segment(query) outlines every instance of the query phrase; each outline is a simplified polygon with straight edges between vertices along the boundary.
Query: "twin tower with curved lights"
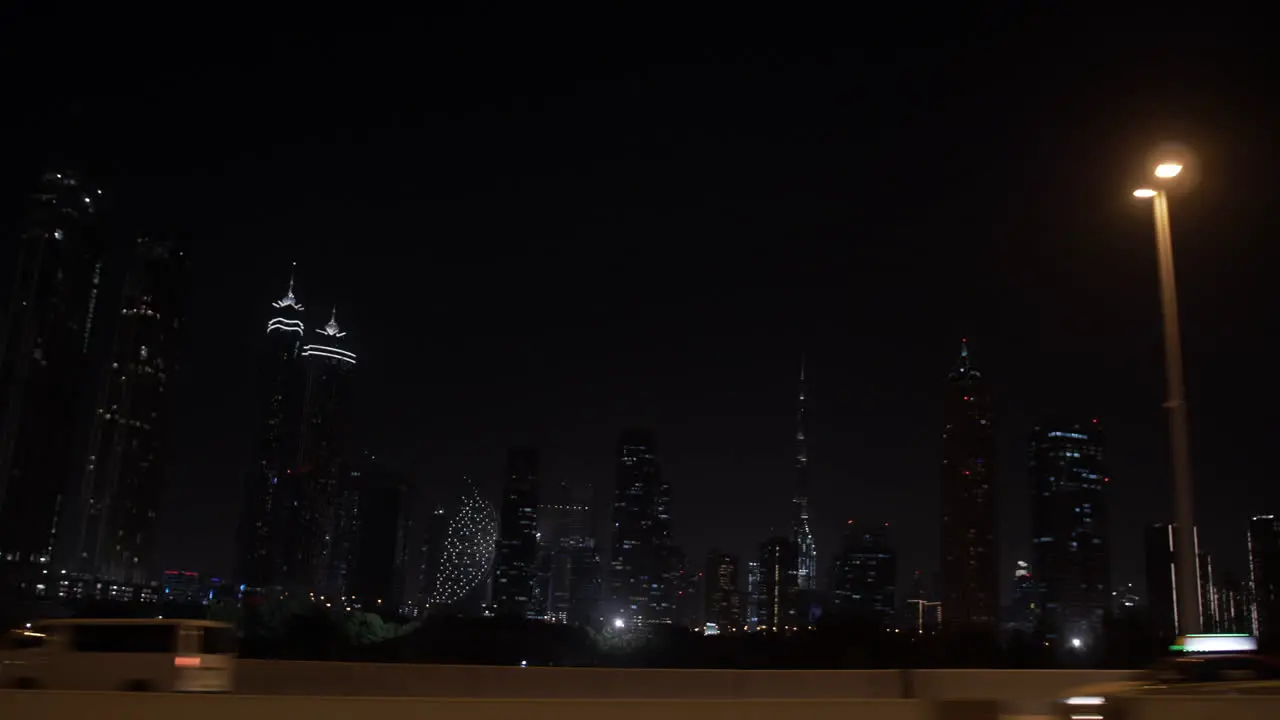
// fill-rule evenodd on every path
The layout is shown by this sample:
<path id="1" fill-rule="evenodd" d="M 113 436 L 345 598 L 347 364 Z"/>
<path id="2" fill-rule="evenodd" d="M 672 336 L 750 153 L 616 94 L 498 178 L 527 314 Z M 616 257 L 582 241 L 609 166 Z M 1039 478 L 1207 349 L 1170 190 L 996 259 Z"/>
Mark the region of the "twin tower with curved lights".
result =
<path id="1" fill-rule="evenodd" d="M 294 276 L 291 272 L 288 291 L 282 299 L 273 302 L 272 306 L 280 315 L 269 320 L 267 326 L 267 333 L 297 333 L 301 342 L 301 355 L 332 359 L 337 362 L 355 364 L 357 359 L 355 354 L 338 346 L 338 341 L 347 335 L 336 322 L 336 305 L 332 311 L 329 323 L 313 331 L 323 336 L 323 340 L 310 344 L 306 343 L 305 323 L 302 318 L 304 307 L 294 294 Z"/>
<path id="2" fill-rule="evenodd" d="M 308 328 L 303 304 L 295 294 L 293 274 L 285 296 L 271 303 L 258 381 L 259 429 L 255 461 L 248 477 L 239 538 L 240 578 L 245 585 L 262 591 L 326 595 L 341 586 L 341 548 L 334 548 L 337 504 L 355 447 L 351 445 L 352 378 L 357 356 L 345 347 L 347 334 L 338 324 L 335 310 L 324 326 Z"/>

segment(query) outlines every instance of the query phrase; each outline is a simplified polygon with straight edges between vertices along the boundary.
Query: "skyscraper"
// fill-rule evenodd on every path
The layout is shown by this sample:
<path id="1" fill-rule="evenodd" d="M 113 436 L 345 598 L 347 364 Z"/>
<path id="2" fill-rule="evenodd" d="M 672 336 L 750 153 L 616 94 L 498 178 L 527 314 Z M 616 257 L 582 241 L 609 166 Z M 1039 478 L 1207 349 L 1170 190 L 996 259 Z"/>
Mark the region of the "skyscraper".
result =
<path id="1" fill-rule="evenodd" d="M 674 615 L 675 581 L 678 571 L 671 535 L 671 487 L 662 477 L 652 433 L 645 430 L 627 430 L 619 439 L 613 514 L 614 525 L 609 583 L 610 610 L 613 618 L 633 627 L 657 623 L 671 623 Z"/>
<path id="2" fill-rule="evenodd" d="M 790 537 L 778 536 L 767 540 L 760 546 L 759 557 L 760 578 L 758 600 L 758 629 L 779 632 L 799 626 L 796 596 L 798 590 L 788 577 L 796 562 L 794 545 Z"/>
<path id="3" fill-rule="evenodd" d="M 89 407 L 86 367 L 108 242 L 95 214 L 101 191 L 87 186 L 69 173 L 48 173 L 28 201 L 13 260 L 17 270 L 0 333 L 0 593 L 32 596 L 41 594 L 42 576 L 54 559 L 65 493 L 73 468 L 73 437 L 77 414 Z"/>
<path id="4" fill-rule="evenodd" d="M 1103 462 L 1103 434 L 1096 419 L 1088 423 L 1044 425 L 1034 428 L 1031 438 L 1029 476 L 1033 491 L 1032 528 L 1036 580 L 1042 606 L 1041 620 L 1045 634 L 1051 643 L 1073 644 L 1076 638 L 1084 642 L 1101 636 L 1103 620 L 1110 600 L 1110 554 L 1106 492 L 1107 477 Z"/>
<path id="5" fill-rule="evenodd" d="M 712 549 L 707 556 L 703 576 L 705 590 L 703 594 L 704 604 L 703 618 L 705 623 L 715 623 L 721 632 L 738 630 L 741 626 L 741 610 L 738 583 L 739 559 L 735 556 Z"/>
<path id="6" fill-rule="evenodd" d="M 573 491 L 562 481 L 551 493 L 540 493 L 542 501 L 537 509 L 539 551 L 538 564 L 538 596 L 543 599 L 542 613 L 552 622 L 573 622 L 580 625 L 589 621 L 593 611 L 589 609 L 597 590 L 594 579 L 597 562 L 595 555 L 595 544 L 590 531 L 590 509 L 587 504 L 575 501 Z"/>
<path id="7" fill-rule="evenodd" d="M 524 618 L 535 616 L 535 606 L 538 551 L 538 523 L 537 512 L 539 492 L 538 455 L 534 449 L 509 450 L 500 513 L 498 554 L 494 583 L 494 603 L 497 614 Z"/>
<path id="8" fill-rule="evenodd" d="M 287 293 L 282 298 L 271 303 L 257 379 L 257 391 L 260 401 L 254 463 L 246 475 L 238 538 L 239 580 L 250 588 L 261 589 L 281 584 L 288 569 L 286 550 L 291 532 L 291 499 L 286 491 L 291 481 L 290 477 L 300 462 L 304 401 L 307 390 L 307 370 L 300 359 L 305 340 L 304 307 L 295 294 L 295 278 L 291 272 Z"/>
<path id="9" fill-rule="evenodd" d="M 749 632 L 755 632 L 759 624 L 760 591 L 761 579 L 761 569 L 759 559 L 747 562 L 747 583 L 745 599 L 746 611 L 745 624 Z"/>
<path id="10" fill-rule="evenodd" d="M 417 580 L 418 590 L 416 606 L 419 613 L 424 613 L 430 604 L 442 571 L 445 546 L 448 535 L 449 517 L 443 505 L 439 505 L 429 515 L 423 528 L 421 554 L 421 564 Z"/>
<path id="11" fill-rule="evenodd" d="M 1178 623 L 1177 584 L 1182 579 L 1176 577 L 1176 549 L 1175 524 L 1158 523 L 1147 528 L 1145 535 L 1145 569 L 1149 614 L 1154 632 L 1164 641 L 1170 641 L 1181 633 Z M 1216 602 L 1213 590 L 1211 559 L 1207 554 L 1201 553 L 1198 543 L 1198 528 L 1193 528 L 1194 549 L 1197 560 L 1196 594 L 1203 629 L 1212 633 L 1217 624 L 1214 609 Z"/>
<path id="12" fill-rule="evenodd" d="M 119 582 L 140 584 L 153 575 L 153 546 L 168 443 L 173 425 L 173 381 L 178 368 L 189 283 L 187 259 L 170 243 L 139 238 L 126 253 L 122 302 L 115 318 L 103 318 L 111 338 L 107 359 L 96 378 L 97 395 L 83 467 L 79 471 L 79 487 L 74 496 L 69 540 L 77 545 L 71 569 Z"/>
<path id="13" fill-rule="evenodd" d="M 895 625 L 897 568 L 896 555 L 887 539 L 887 525 L 860 526 L 850 519 L 847 524 L 842 546 L 835 559 L 831 602 L 835 616 L 845 619 L 856 619 L 887 628 Z"/>
<path id="14" fill-rule="evenodd" d="M 1280 637 L 1280 518 L 1274 515 L 1257 515 L 1250 520 L 1248 531 L 1249 569 L 1249 584 L 1251 600 L 1252 634 L 1270 643 Z"/>
<path id="15" fill-rule="evenodd" d="M 1009 607 L 1005 622 L 1007 628 L 1026 633 L 1032 632 L 1039 626 L 1042 613 L 1039 585 L 1030 565 L 1024 561 L 1017 561 L 1014 573 L 1014 582 L 1012 602 Z"/>
<path id="16" fill-rule="evenodd" d="M 795 467 L 796 477 L 796 490 L 793 498 L 792 539 L 796 554 L 795 580 L 800 602 L 808 607 L 812 605 L 817 587 L 817 571 L 818 565 L 816 547 L 810 526 L 809 509 L 808 457 L 805 419 L 806 401 L 805 365 L 802 355 L 798 394 Z M 799 620 L 807 625 L 811 619 L 807 615 Z"/>
<path id="17" fill-rule="evenodd" d="M 335 308 L 325 326 L 308 330 L 304 321 L 304 307 L 295 294 L 295 282 L 292 273 L 286 295 L 271 304 L 263 359 L 259 371 L 260 423 L 255 462 L 247 476 L 239 535 L 240 581 L 254 589 L 277 588 L 299 592 L 338 593 L 331 576 L 339 484 L 350 430 L 353 370 L 358 358 L 348 348 L 347 332 L 338 325 Z"/>
<path id="18" fill-rule="evenodd" d="M 303 399 L 299 464 L 287 476 L 291 510 L 290 541 L 286 549 L 290 571 L 285 574 L 285 584 L 295 589 L 336 593 L 340 590 L 328 583 L 334 533 L 335 512 L 344 461 L 349 460 L 353 394 L 352 374 L 357 361 L 356 355 L 348 349 L 347 333 L 337 324 L 335 307 L 327 324 L 313 330 L 312 343 L 301 345 L 300 357 L 306 371 L 306 384 Z"/>
<path id="19" fill-rule="evenodd" d="M 410 495 L 408 486 L 403 477 L 385 468 L 372 454 L 366 452 L 349 463 L 339 490 L 331 554 L 330 587 L 347 607 L 372 612 L 398 613 L 404 600 L 407 545 L 410 526 Z"/>
<path id="20" fill-rule="evenodd" d="M 941 472 L 942 525 L 941 546 L 943 589 L 943 627 L 946 632 L 994 631 L 999 611 L 999 571 L 997 538 L 996 445 L 990 401 L 983 376 L 971 364 L 966 341 L 962 341 L 960 357 L 948 378 L 943 407 L 945 423 Z"/>

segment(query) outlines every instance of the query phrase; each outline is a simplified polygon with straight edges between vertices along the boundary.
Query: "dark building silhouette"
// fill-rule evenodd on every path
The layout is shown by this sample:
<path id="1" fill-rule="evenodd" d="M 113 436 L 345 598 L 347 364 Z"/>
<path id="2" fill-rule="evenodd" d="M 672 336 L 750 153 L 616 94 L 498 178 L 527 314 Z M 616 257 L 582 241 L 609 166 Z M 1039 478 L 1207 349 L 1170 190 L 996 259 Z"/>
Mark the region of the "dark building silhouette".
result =
<path id="1" fill-rule="evenodd" d="M 796 562 L 796 555 L 794 545 L 790 538 L 780 536 L 768 539 L 761 545 L 759 553 L 760 580 L 757 604 L 759 616 L 758 629 L 779 632 L 799 627 L 800 621 L 797 598 L 798 588 L 789 580 Z"/>
<path id="2" fill-rule="evenodd" d="M 1252 633 L 1262 641 L 1273 644 L 1280 640 L 1280 518 L 1274 515 L 1258 515 L 1250 520 L 1248 532 L 1249 564 L 1249 583 Z"/>
<path id="3" fill-rule="evenodd" d="M 539 496 L 538 456 L 535 450 L 521 449 L 508 452 L 508 473 L 504 485 L 499 518 L 499 541 L 493 595 L 495 610 L 498 614 L 519 617 L 539 617 L 537 577 L 537 565 L 539 552 L 537 511 Z"/>
<path id="4" fill-rule="evenodd" d="M 675 614 L 676 582 L 679 575 L 679 559 L 671 541 L 670 486 L 662 477 L 652 433 L 644 430 L 630 430 L 623 433 L 619 441 L 613 513 L 614 525 L 609 583 L 610 611 L 614 620 L 622 620 L 626 625 L 637 626 L 673 622 Z"/>
<path id="5" fill-rule="evenodd" d="M 966 342 L 962 342 L 960 358 L 948 378 L 943 408 L 945 420 L 941 474 L 942 526 L 941 536 L 943 629 L 947 632 L 994 631 L 1000 607 L 998 550 L 996 442 L 990 401 L 983 376 L 971 364 Z"/>
<path id="6" fill-rule="evenodd" d="M 566 483 L 562 482 L 549 493 L 542 493 L 542 503 L 537 507 L 539 546 L 537 595 L 541 603 L 539 613 L 551 622 L 587 624 L 594 613 L 593 607 L 599 593 L 598 570 L 599 563 L 592 531 L 590 506 L 574 499 L 574 494 Z"/>
<path id="7" fill-rule="evenodd" d="M 1231 573 L 1224 573 L 1216 584 L 1218 622 L 1217 632 L 1230 633 L 1254 634 L 1252 615 L 1249 599 L 1248 584 Z"/>
<path id="8" fill-rule="evenodd" d="M 352 427 L 353 393 L 353 372 L 358 358 L 348 348 L 347 332 L 337 324 L 335 308 L 328 323 L 309 332 L 299 354 L 306 373 L 299 461 L 292 473 L 286 473 L 290 520 L 285 549 L 288 571 L 283 574 L 284 586 L 295 589 L 340 594 L 340 590 L 330 582 L 337 505 L 345 462 L 354 458 L 348 445 Z"/>
<path id="9" fill-rule="evenodd" d="M 705 629 L 706 618 L 705 598 L 708 589 L 703 567 L 696 567 L 686 557 L 681 560 L 681 568 L 675 580 L 675 615 L 674 624 L 681 627 L 699 630 Z"/>
<path id="10" fill-rule="evenodd" d="M 1147 589 L 1149 618 L 1154 632 L 1163 641 L 1170 642 L 1179 635 L 1176 584 L 1176 558 L 1175 525 L 1159 523 L 1148 527 L 1145 533 L 1145 570 Z M 1198 611 L 1202 619 L 1202 629 L 1206 632 L 1214 632 L 1217 624 L 1210 555 L 1200 552 L 1198 542 L 1198 527 L 1193 534 L 1197 559 L 1197 577 L 1193 580 L 1197 586 Z"/>
<path id="11" fill-rule="evenodd" d="M 101 192 L 68 173 L 47 173 L 27 202 L 12 260 L 16 269 L 0 333 L 0 592 L 28 597 L 47 594 L 46 574 L 59 550 L 58 528 L 66 521 L 62 516 L 67 488 L 73 474 L 76 429 L 82 426 L 77 416 L 88 411 L 93 397 L 87 379 L 88 357 L 95 327 L 104 262 L 108 253 L 107 235 L 96 214 Z"/>
<path id="12" fill-rule="evenodd" d="M 739 561 L 736 556 L 712 549 L 707 556 L 703 572 L 703 623 L 715 623 L 720 632 L 741 630 L 742 624 L 740 598 L 738 587 Z"/>
<path id="13" fill-rule="evenodd" d="M 109 349 L 95 379 L 96 397 L 84 459 L 72 497 L 68 539 L 75 547 L 69 569 L 112 581 L 139 584 L 156 576 L 153 556 L 157 518 L 174 418 L 174 381 L 179 368 L 189 288 L 188 259 L 171 243 L 139 238 L 123 254 L 124 281 L 121 305 L 100 321 L 110 336 Z"/>
<path id="14" fill-rule="evenodd" d="M 305 339 L 304 307 L 295 294 L 295 284 L 292 275 L 284 298 L 272 302 L 258 371 L 259 429 L 256 439 L 254 464 L 246 476 L 238 539 L 239 580 L 250 588 L 263 589 L 282 583 L 289 569 L 286 557 L 291 522 L 289 500 L 286 490 L 300 459 L 304 400 L 307 387 L 307 371 L 300 358 Z"/>
<path id="15" fill-rule="evenodd" d="M 428 516 L 422 530 L 421 561 L 417 582 L 416 614 L 424 613 L 429 606 L 442 572 L 445 547 L 449 526 L 449 515 L 443 505 L 438 505 Z"/>
<path id="16" fill-rule="evenodd" d="M 1032 632 L 1039 626 L 1042 614 L 1041 593 L 1030 565 L 1024 561 L 1017 561 L 1014 574 L 1013 596 L 1005 620 L 1005 626 L 1009 629 L 1026 633 Z"/>
<path id="17" fill-rule="evenodd" d="M 1033 492 L 1032 514 L 1033 560 L 1042 607 L 1041 622 L 1047 640 L 1060 646 L 1101 639 L 1102 625 L 1110 599 L 1110 553 L 1106 491 L 1108 480 L 1103 463 L 1103 436 L 1097 420 L 1085 423 L 1036 426 L 1031 435 L 1029 475 Z"/>
<path id="18" fill-rule="evenodd" d="M 568 623 L 585 627 L 599 621 L 599 609 L 602 593 L 602 564 L 596 535 L 598 506 L 595 502 L 595 487 L 589 484 L 584 491 L 584 502 L 588 510 L 582 514 L 575 513 L 575 519 L 586 523 L 582 526 L 574 528 L 570 535 L 570 556 L 571 560 Z"/>
<path id="19" fill-rule="evenodd" d="M 860 526 L 851 520 L 847 523 L 842 545 L 834 561 L 831 605 L 833 614 L 839 619 L 867 622 L 886 628 L 893 627 L 896 613 L 896 585 L 897 571 L 896 554 L 888 542 L 887 525 Z"/>
<path id="20" fill-rule="evenodd" d="M 372 455 L 366 453 L 350 466 L 340 487 L 334 528 L 332 584 L 345 607 L 389 614 L 398 613 L 404 600 L 411 501 L 408 485 L 402 477 L 381 466 Z"/>

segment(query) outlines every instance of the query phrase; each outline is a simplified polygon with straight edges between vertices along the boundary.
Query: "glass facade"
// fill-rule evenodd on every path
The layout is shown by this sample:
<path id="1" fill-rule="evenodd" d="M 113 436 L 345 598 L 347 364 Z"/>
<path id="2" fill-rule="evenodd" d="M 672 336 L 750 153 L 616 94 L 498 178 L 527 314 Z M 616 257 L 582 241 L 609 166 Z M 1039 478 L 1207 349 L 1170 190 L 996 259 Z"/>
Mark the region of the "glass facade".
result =
<path id="1" fill-rule="evenodd" d="M 1097 419 L 1080 423 L 1066 423 L 1036 427 L 1031 435 L 1029 474 L 1032 487 L 1033 562 L 1037 572 L 1035 582 L 1042 606 L 1041 628 L 1052 643 L 1101 637 L 1103 620 L 1110 600 L 1110 555 L 1107 494 L 1108 479 L 1103 463 L 1103 433 Z"/>

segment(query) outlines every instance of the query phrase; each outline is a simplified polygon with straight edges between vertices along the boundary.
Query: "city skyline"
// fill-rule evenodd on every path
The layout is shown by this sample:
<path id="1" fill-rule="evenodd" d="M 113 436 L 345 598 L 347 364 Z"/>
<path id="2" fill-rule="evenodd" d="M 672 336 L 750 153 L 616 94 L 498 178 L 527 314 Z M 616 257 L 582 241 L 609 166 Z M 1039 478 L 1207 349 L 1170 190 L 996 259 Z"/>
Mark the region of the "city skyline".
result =
<path id="1" fill-rule="evenodd" d="M 360 357 L 355 446 L 375 450 L 433 502 L 452 498 L 462 475 L 472 476 L 496 508 L 507 448 L 538 447 L 547 483 L 595 484 L 597 506 L 611 502 L 617 433 L 633 425 L 654 429 L 673 494 L 673 534 L 691 559 L 716 546 L 749 562 L 763 538 L 790 533 L 794 484 L 795 358 L 807 353 L 809 496 L 822 576 L 847 518 L 892 523 L 900 573 L 937 568 L 939 387 L 959 337 L 968 337 L 991 383 L 999 432 L 1000 578 L 1007 595 L 1014 560 L 1031 560 L 1027 432 L 1047 416 L 1099 417 L 1107 424 L 1115 582 L 1142 582 L 1141 527 L 1169 519 L 1154 262 L 1148 208 L 1128 198 L 1130 171 L 1160 140 L 1178 138 L 1201 153 L 1202 184 L 1173 205 L 1201 539 L 1218 564 L 1244 575 L 1247 517 L 1280 504 L 1272 486 L 1249 493 L 1248 478 L 1264 477 L 1272 423 L 1250 399 L 1267 373 L 1265 328 L 1276 306 L 1267 284 L 1269 206 L 1256 190 L 1270 126 L 1257 118 L 1231 58 L 1197 74 L 1164 54 L 1122 73 L 1073 68 L 1044 93 L 1025 90 L 1055 64 L 1054 53 L 1035 54 L 1012 24 L 997 26 L 988 51 L 925 48 L 910 62 L 841 50 L 824 60 L 790 47 L 776 66 L 725 49 L 709 60 L 693 38 L 649 60 L 623 60 L 594 45 L 592 68 L 556 54 L 517 72 L 480 62 L 419 98 L 360 88 L 343 68 L 420 67 L 460 51 L 443 22 L 420 39 L 394 30 L 329 57 L 311 50 L 244 68 L 218 68 L 180 51 L 168 69 L 136 68 L 129 57 L 103 59 L 141 88 L 110 98 L 50 81 L 65 94 L 24 115 L 32 140 L 5 175 L 5 220 L 52 157 L 68 157 L 112 197 L 147 201 L 114 203 L 189 242 L 193 259 L 190 360 L 177 381 L 181 402 L 160 525 L 160 564 L 227 575 L 238 494 L 227 492 L 251 462 L 252 373 L 265 303 L 277 299 L 290 262 L 298 261 L 300 294 L 324 320 L 334 299 Z M 828 91 L 847 80 L 875 99 L 874 110 Z M 228 109 L 199 121 L 208 105 L 234 101 L 256 107 L 254 122 Z M 200 80 L 152 98 L 146 92 L 191 69 Z M 938 78 L 928 68 L 953 62 L 968 71 L 962 84 Z M 336 110 L 323 101 L 331 78 L 353 100 Z M 484 25 L 455 19 L 473 40 Z M 1017 70 L 1005 67 L 1001 55 L 1024 57 Z M 27 81 L 60 78 L 39 67 Z M 514 25 L 496 36 L 518 40 Z"/>

